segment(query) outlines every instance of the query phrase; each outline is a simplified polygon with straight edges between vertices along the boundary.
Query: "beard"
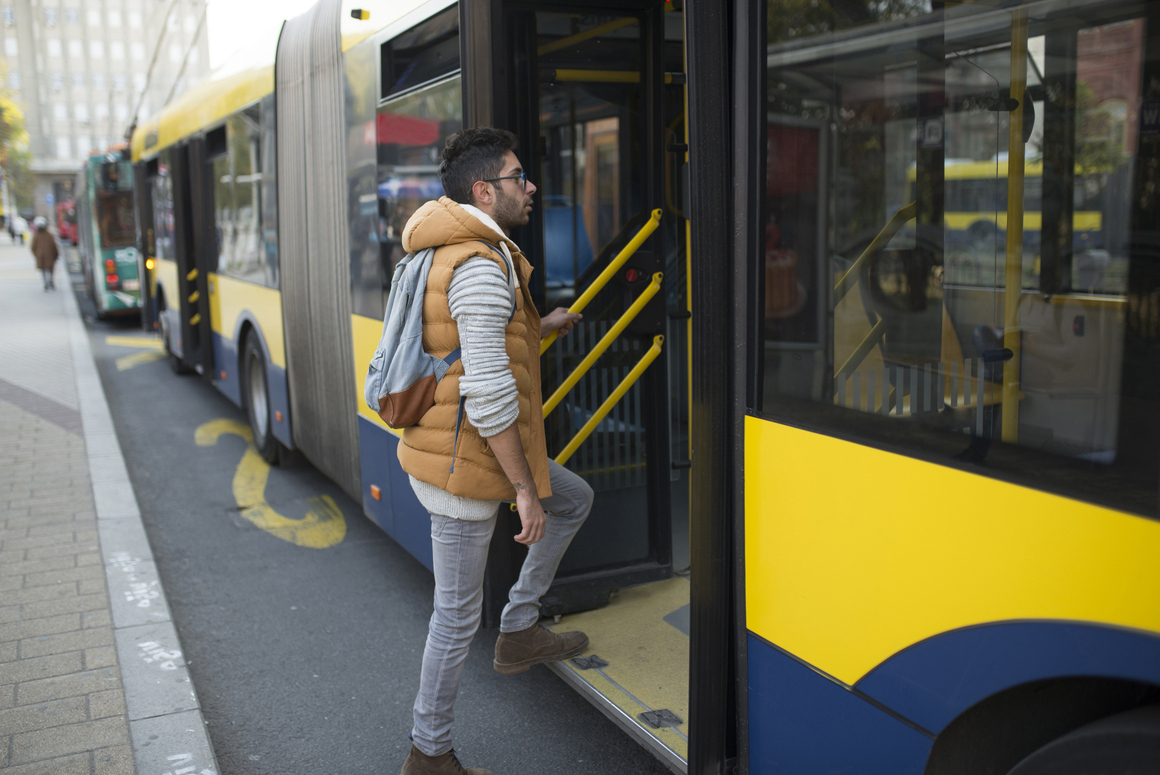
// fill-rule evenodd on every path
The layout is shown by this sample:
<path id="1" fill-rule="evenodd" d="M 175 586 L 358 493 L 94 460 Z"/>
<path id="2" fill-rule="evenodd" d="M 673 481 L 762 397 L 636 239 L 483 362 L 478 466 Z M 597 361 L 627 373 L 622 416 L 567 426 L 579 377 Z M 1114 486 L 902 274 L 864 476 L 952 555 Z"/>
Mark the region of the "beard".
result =
<path id="1" fill-rule="evenodd" d="M 492 216 L 496 223 L 506 232 L 510 232 L 516 228 L 527 224 L 529 220 L 529 215 L 525 207 L 531 203 L 531 198 L 523 194 L 515 197 L 509 196 L 501 189 L 497 189 L 496 201 Z"/>

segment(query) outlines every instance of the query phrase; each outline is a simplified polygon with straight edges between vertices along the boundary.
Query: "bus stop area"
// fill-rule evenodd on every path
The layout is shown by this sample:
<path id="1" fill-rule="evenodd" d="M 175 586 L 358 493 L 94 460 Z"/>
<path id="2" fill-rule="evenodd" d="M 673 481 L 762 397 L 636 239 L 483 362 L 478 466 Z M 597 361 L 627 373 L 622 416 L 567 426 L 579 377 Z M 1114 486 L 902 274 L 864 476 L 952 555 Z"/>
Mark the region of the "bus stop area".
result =
<path id="1" fill-rule="evenodd" d="M 218 769 L 153 558 L 64 260 L 56 264 L 57 291 L 45 291 L 27 246 L 4 244 L 0 250 L 0 601 L 0 768 L 14 775 L 92 773 L 178 772 L 213 775 Z"/>

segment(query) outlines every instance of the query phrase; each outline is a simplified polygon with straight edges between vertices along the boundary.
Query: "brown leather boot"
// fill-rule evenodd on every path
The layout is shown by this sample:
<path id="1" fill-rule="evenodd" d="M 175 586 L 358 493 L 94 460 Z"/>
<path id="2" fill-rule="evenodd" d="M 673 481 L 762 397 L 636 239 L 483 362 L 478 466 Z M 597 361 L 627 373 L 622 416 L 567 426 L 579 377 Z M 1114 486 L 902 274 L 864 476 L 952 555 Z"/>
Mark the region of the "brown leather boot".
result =
<path id="1" fill-rule="evenodd" d="M 464 767 L 456 757 L 454 750 L 450 750 L 442 755 L 433 757 L 426 755 L 412 744 L 410 752 L 403 765 L 400 775 L 494 775 L 490 770 Z"/>
<path id="2" fill-rule="evenodd" d="M 588 646 L 589 638 L 582 632 L 574 631 L 555 634 L 536 624 L 524 630 L 511 633 L 501 633 L 496 643 L 494 665 L 495 670 L 501 674 L 508 675 L 525 671 L 535 664 L 562 660 L 578 655 Z"/>

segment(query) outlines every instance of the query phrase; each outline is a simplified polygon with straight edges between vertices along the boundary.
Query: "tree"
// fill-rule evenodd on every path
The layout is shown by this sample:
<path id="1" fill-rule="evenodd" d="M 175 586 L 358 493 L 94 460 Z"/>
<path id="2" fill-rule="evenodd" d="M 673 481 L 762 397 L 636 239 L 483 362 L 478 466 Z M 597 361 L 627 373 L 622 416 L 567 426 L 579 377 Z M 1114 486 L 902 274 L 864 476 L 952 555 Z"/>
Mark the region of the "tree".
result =
<path id="1" fill-rule="evenodd" d="M 34 183 L 29 168 L 31 156 L 28 146 L 29 138 L 25 129 L 23 112 L 7 94 L 0 94 L 0 165 L 9 183 L 9 187 L 18 209 L 32 208 Z"/>

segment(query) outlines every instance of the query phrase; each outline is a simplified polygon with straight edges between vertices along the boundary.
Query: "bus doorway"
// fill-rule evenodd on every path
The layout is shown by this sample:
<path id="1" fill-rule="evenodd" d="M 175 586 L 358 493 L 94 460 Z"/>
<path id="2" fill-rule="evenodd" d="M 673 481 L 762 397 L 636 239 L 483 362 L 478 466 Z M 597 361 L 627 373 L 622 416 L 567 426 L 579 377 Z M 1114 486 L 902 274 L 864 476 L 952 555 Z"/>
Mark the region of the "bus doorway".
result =
<path id="1" fill-rule="evenodd" d="M 500 4 L 493 39 L 505 78 L 488 89 L 467 89 L 466 122 L 510 127 L 520 138 L 519 156 L 539 191 L 532 221 L 513 236 L 536 267 L 531 289 L 542 312 L 580 305 L 584 318 L 569 335 L 546 345 L 541 361 L 548 453 L 587 480 L 597 494 L 593 510 L 562 561 L 554 586 L 541 600 L 543 614 L 556 617 L 560 628 L 585 630 L 592 642 L 586 654 L 552 668 L 678 772 L 684 770 L 687 756 L 689 616 L 688 312 L 686 231 L 682 183 L 686 159 L 683 18 L 679 3 L 642 2 L 613 11 L 577 3 Z M 515 542 L 498 540 L 492 543 L 484 617 L 494 627 L 525 553 Z M 496 535 L 518 533 L 518 515 L 505 509 Z"/>

